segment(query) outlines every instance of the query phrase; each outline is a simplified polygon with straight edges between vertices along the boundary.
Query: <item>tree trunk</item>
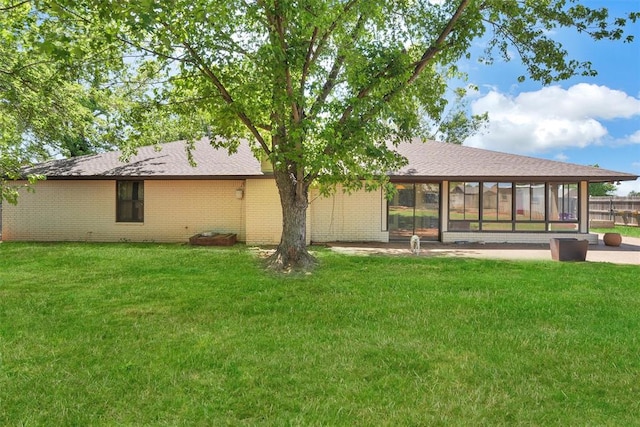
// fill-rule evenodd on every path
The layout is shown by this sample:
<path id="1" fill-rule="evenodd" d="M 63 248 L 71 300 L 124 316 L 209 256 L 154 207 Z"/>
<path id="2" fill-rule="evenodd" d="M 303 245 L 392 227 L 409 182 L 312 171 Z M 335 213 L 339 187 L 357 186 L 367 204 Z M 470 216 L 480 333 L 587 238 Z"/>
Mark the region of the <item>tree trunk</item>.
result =
<path id="1" fill-rule="evenodd" d="M 282 210 L 283 227 L 281 240 L 275 252 L 268 260 L 268 266 L 277 271 L 306 271 L 312 268 L 316 263 L 315 258 L 308 252 L 306 244 L 306 215 L 308 204 L 308 185 L 304 182 L 298 182 L 292 173 L 280 171 L 274 171 L 274 175 L 279 192 Z"/>

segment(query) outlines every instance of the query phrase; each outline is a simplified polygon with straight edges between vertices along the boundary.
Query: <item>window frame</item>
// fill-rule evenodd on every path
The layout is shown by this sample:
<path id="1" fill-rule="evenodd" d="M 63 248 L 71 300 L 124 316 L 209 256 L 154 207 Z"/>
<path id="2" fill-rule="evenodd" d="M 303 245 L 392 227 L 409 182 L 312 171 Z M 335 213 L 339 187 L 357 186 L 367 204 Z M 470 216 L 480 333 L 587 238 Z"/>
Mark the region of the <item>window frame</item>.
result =
<path id="1" fill-rule="evenodd" d="M 479 185 L 478 218 L 472 222 L 478 225 L 474 226 L 464 214 L 462 218 L 452 219 L 452 201 L 451 192 L 457 186 L 462 185 L 463 190 L 468 182 L 462 181 L 450 181 L 448 190 L 449 196 L 447 210 L 448 231 L 501 232 L 528 232 L 537 233 L 551 231 L 573 233 L 578 232 L 580 224 L 580 206 L 584 201 L 580 181 L 547 182 L 541 181 L 512 181 L 480 180 L 478 181 L 468 181 Z M 576 190 L 577 197 L 574 208 L 576 212 L 576 218 L 566 219 L 551 219 L 551 192 L 552 186 Z M 501 203 L 506 202 L 501 197 L 501 185 L 510 186 L 511 210 L 511 220 L 494 219 L 488 219 L 484 209 L 495 209 L 485 207 L 485 197 L 496 198 L 498 209 Z M 486 190 L 495 185 L 497 190 L 495 194 L 485 195 Z M 520 210 L 528 212 L 528 219 L 519 218 L 518 214 Z M 521 203 L 518 202 L 518 195 L 523 189 L 526 193 L 526 197 L 522 197 Z M 569 229 L 558 225 L 575 225 Z M 466 199 L 463 198 L 463 209 L 466 210 Z M 455 216 L 459 216 L 459 206 Z M 536 214 L 543 217 L 535 218 Z M 490 202 L 486 206 L 493 206 Z M 527 202 L 522 206 L 522 201 Z"/>
<path id="2" fill-rule="evenodd" d="M 144 223 L 144 180 L 117 180 L 116 183 L 116 216 L 115 214 L 116 223 Z M 121 186 L 126 184 L 132 184 L 131 198 L 121 198 Z M 128 203 L 131 205 L 130 210 L 126 216 L 122 214 L 122 203 Z M 140 197 L 140 192 L 143 195 Z"/>
<path id="3" fill-rule="evenodd" d="M 443 212 L 442 203 L 442 181 L 404 181 L 395 180 L 390 183 L 395 187 L 396 191 L 392 199 L 385 199 L 386 203 L 386 229 L 382 231 L 390 231 L 390 239 L 395 240 L 399 239 L 400 235 L 391 236 L 392 230 L 395 232 L 402 229 L 409 230 L 399 226 L 396 222 L 392 227 L 392 220 L 398 214 L 392 213 L 392 208 L 404 207 L 411 209 L 411 232 L 420 236 L 421 239 L 428 240 L 439 240 L 441 233 L 441 216 Z M 438 207 L 435 211 L 435 226 L 417 227 L 417 221 L 423 217 L 417 213 L 429 203 L 433 203 Z M 409 189 L 411 193 L 411 206 L 401 203 L 401 198 L 400 193 Z M 435 200 L 422 202 L 419 201 L 419 195 L 432 194 L 437 191 L 437 196 Z M 437 237 L 430 234 L 423 234 L 419 230 L 424 228 L 437 229 Z M 425 191 L 424 185 L 429 186 L 434 186 Z"/>
<path id="4" fill-rule="evenodd" d="M 466 231 L 468 230 L 479 231 L 481 220 L 482 189 L 484 185 L 479 181 L 450 181 L 448 191 L 448 229 L 451 231 Z M 461 218 L 452 219 L 452 211 L 451 207 L 454 200 L 458 203 L 461 203 L 461 209 L 454 210 L 458 217 L 461 213 Z M 457 188 L 461 191 L 453 198 L 453 191 Z M 476 191 L 469 191 L 474 189 L 475 187 Z"/>
<path id="5" fill-rule="evenodd" d="M 496 232 L 513 231 L 514 215 L 514 183 L 509 181 L 481 181 L 482 192 L 481 196 L 480 227 L 480 231 L 492 231 Z M 484 209 L 493 209 L 487 206 L 487 200 L 493 200 L 495 204 L 495 213 L 494 218 L 489 218 Z M 505 204 L 509 206 L 509 219 L 501 219 L 501 211 Z M 491 194 L 488 198 L 487 194 L 491 193 L 491 188 L 495 188 L 495 194 Z"/>

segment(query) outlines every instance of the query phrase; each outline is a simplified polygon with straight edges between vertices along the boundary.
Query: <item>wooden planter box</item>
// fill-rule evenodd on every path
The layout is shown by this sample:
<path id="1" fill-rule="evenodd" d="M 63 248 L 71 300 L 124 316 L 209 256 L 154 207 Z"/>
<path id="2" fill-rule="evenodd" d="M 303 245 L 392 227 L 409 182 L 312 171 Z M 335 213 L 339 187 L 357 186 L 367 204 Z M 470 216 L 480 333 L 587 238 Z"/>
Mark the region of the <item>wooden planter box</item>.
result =
<path id="1" fill-rule="evenodd" d="M 208 246 L 231 246 L 235 244 L 237 240 L 237 234 L 215 234 L 209 235 L 197 234 L 189 238 L 189 242 L 191 245 Z"/>
<path id="2" fill-rule="evenodd" d="M 550 247 L 552 259 L 558 261 L 585 261 L 589 243 L 588 240 L 579 240 L 575 238 L 550 238 Z"/>

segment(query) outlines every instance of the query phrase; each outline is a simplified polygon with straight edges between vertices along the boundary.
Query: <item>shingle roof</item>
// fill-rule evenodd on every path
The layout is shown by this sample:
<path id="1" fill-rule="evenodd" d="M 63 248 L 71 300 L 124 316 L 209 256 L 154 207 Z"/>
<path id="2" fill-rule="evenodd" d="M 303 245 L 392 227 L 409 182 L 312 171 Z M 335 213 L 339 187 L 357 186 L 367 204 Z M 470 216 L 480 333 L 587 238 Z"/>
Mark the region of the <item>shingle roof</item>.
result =
<path id="1" fill-rule="evenodd" d="M 197 167 L 189 165 L 184 142 L 164 143 L 159 151 L 153 146 L 143 147 L 126 163 L 119 161 L 120 152 L 112 152 L 67 159 L 51 161 L 26 169 L 25 173 L 43 174 L 49 179 L 109 179 L 131 177 L 150 179 L 206 179 L 210 178 L 225 179 L 266 176 L 261 170 L 260 163 L 254 156 L 247 143 L 240 144 L 236 153 L 229 155 L 225 149 L 214 149 L 206 139 L 196 142 L 193 154 Z M 408 166 L 389 174 L 394 179 L 458 180 L 462 181 L 483 180 L 535 180 L 543 177 L 550 180 L 574 180 L 605 181 L 634 180 L 638 176 L 603 169 L 456 145 L 431 141 L 417 141 L 399 145 L 397 151 L 409 160 Z"/>
<path id="2" fill-rule="evenodd" d="M 131 157 L 128 162 L 120 161 L 121 152 L 111 152 L 60 160 L 54 160 L 40 164 L 26 170 L 25 173 L 41 174 L 50 179 L 95 179 L 106 178 L 110 179 L 126 177 L 175 179 L 198 178 L 232 178 L 264 175 L 261 170 L 260 163 L 253 155 L 248 144 L 240 144 L 236 153 L 229 155 L 226 149 L 215 149 L 210 145 L 208 140 L 204 139 L 195 143 L 192 153 L 196 166 L 194 167 L 189 163 L 185 143 L 181 141 L 162 144 L 159 150 L 154 146 L 139 147 L 137 154 Z"/>
<path id="3" fill-rule="evenodd" d="M 585 179 L 593 182 L 604 181 L 632 180 L 637 179 L 635 175 L 593 167 L 493 151 L 440 142 L 415 140 L 411 143 L 403 143 L 398 146 L 397 151 L 408 159 L 408 165 L 398 171 L 390 173 L 391 178 L 426 177 L 436 180 L 508 180 L 512 179 L 533 180 L 543 177 L 553 180 L 568 179 Z"/>

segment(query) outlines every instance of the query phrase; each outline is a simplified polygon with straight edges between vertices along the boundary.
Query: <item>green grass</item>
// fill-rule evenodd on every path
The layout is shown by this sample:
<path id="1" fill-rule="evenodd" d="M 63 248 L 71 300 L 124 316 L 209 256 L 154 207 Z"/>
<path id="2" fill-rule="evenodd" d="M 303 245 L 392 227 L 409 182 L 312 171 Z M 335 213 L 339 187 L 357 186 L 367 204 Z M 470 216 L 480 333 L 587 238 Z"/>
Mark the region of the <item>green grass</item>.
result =
<path id="1" fill-rule="evenodd" d="M 616 225 L 614 229 L 608 228 L 591 228 L 590 231 L 600 233 L 607 233 L 614 232 L 619 233 L 623 236 L 633 237 L 640 238 L 640 227 L 630 226 L 624 226 Z"/>
<path id="2" fill-rule="evenodd" d="M 0 425 L 519 425 L 639 425 L 640 408 L 640 295 L 637 267 L 599 263 L 519 262 L 431 257 L 363 257 L 339 255 L 318 248 L 319 268 L 310 275 L 282 277 L 263 272 L 257 259 L 242 246 L 218 249 L 170 245 L 25 244 L 0 243 Z"/>

